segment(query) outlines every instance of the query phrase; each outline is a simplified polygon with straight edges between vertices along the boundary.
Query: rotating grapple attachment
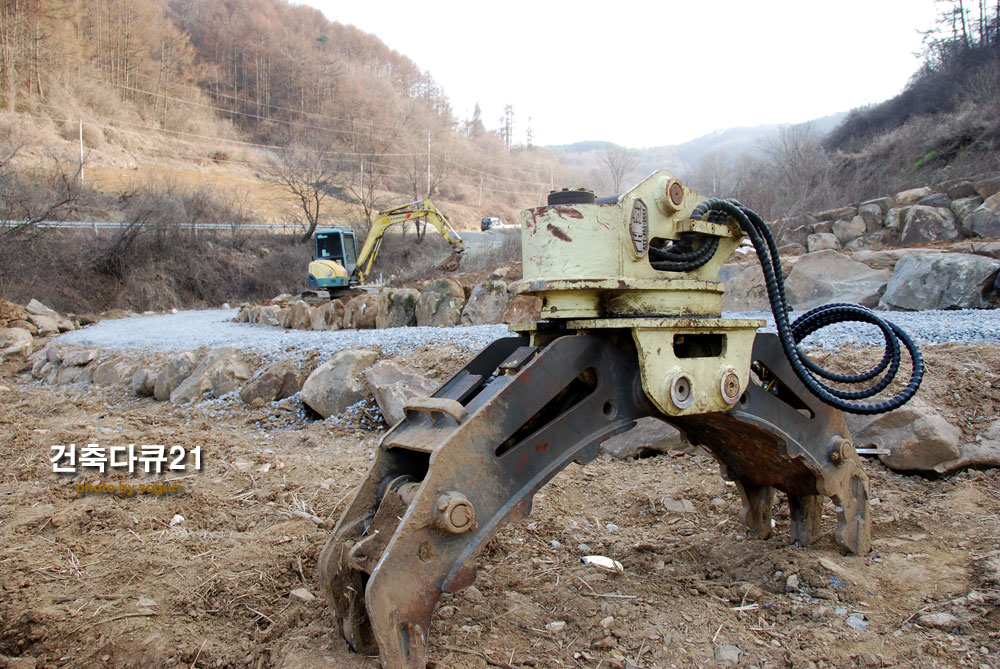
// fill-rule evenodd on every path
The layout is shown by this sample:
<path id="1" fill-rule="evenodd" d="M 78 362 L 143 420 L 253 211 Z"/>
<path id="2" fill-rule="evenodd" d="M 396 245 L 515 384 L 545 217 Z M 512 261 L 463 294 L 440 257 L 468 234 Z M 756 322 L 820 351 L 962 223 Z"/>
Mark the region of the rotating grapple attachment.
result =
<path id="1" fill-rule="evenodd" d="M 690 220 L 690 212 L 701 199 L 665 172 L 659 172 L 616 200 L 602 203 L 583 192 L 559 192 L 551 205 L 524 212 L 522 227 L 525 278 L 516 289 L 543 298 L 543 321 L 512 326 L 520 335 L 496 340 L 429 397 L 411 400 L 404 419 L 383 436 L 372 467 L 320 555 L 318 567 L 322 588 L 348 645 L 357 652 L 380 654 L 383 667 L 424 669 L 431 616 L 441 594 L 460 590 L 474 581 L 476 556 L 503 523 L 528 515 L 534 493 L 571 462 L 585 463 L 596 457 L 601 442 L 632 427 L 637 418 L 651 416 L 672 424 L 715 456 L 725 477 L 736 482 L 744 502 L 742 518 L 752 533 L 763 538 L 771 533 L 771 509 L 775 489 L 789 495 L 792 540 L 803 545 L 817 538 L 824 496 L 833 499 L 837 512 L 836 541 L 844 552 L 866 553 L 869 549 L 868 483 L 840 412 L 816 400 L 796 377 L 776 336 L 755 334 L 762 321 L 721 319 L 719 267 L 743 237 L 732 220 Z"/>

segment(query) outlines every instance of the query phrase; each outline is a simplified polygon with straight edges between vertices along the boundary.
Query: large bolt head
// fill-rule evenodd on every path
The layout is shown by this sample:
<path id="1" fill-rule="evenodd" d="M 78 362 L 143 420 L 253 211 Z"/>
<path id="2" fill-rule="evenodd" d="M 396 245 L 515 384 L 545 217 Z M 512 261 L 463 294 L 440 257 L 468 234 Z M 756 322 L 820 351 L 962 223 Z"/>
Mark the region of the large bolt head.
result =
<path id="1" fill-rule="evenodd" d="M 440 496 L 435 506 L 436 514 L 436 525 L 443 531 L 454 534 L 464 533 L 475 528 L 475 511 L 473 505 L 465 496 L 458 492 L 450 491 Z"/>

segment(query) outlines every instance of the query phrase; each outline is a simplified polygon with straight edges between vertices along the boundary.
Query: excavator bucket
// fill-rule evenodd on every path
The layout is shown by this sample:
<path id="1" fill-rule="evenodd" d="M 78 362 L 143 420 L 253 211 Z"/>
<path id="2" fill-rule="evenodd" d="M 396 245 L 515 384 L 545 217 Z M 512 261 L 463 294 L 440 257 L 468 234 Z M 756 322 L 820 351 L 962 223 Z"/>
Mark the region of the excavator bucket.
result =
<path id="1" fill-rule="evenodd" d="M 449 273 L 455 271 L 459 268 L 461 259 L 461 254 L 454 252 L 452 252 L 448 258 L 447 258 L 438 265 L 438 268 Z"/>

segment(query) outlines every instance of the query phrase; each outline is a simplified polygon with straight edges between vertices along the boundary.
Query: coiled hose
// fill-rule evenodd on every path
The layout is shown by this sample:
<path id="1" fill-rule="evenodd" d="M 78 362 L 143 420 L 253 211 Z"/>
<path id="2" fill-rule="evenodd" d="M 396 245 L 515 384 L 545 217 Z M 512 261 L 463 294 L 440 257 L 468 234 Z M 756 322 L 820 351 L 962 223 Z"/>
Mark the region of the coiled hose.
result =
<path id="1" fill-rule="evenodd" d="M 679 241 L 665 248 L 650 247 L 648 252 L 651 266 L 660 271 L 690 272 L 707 263 L 715 254 L 721 238 L 713 236 L 708 237 L 694 233 L 682 233 Z M 726 215 L 720 212 L 708 211 L 709 222 L 720 222 L 725 219 Z M 701 243 L 698 247 L 694 248 L 695 241 L 700 239 Z"/>
<path id="2" fill-rule="evenodd" d="M 766 224 L 759 215 L 735 201 L 711 199 L 698 205 L 690 217 L 699 220 L 707 214 L 711 217 L 721 215 L 733 217 L 751 240 L 755 248 L 764 274 L 768 297 L 783 350 L 798 378 L 819 399 L 845 412 L 866 415 L 884 413 L 900 407 L 913 397 L 922 381 L 924 366 L 919 349 L 909 336 L 898 326 L 881 318 L 870 309 L 856 304 L 835 303 L 814 308 L 790 323 L 779 256 L 774 238 Z M 837 374 L 817 365 L 802 352 L 798 345 L 808 335 L 831 324 L 848 321 L 868 323 L 881 329 L 885 342 L 885 352 L 880 362 L 867 372 L 853 375 Z M 872 403 L 863 403 L 859 401 L 877 395 L 893 382 L 900 365 L 900 341 L 905 346 L 911 359 L 911 376 L 905 388 L 888 400 Z M 853 391 L 841 390 L 826 384 L 820 378 L 842 384 L 863 384 L 881 376 L 879 380 L 865 389 Z"/>

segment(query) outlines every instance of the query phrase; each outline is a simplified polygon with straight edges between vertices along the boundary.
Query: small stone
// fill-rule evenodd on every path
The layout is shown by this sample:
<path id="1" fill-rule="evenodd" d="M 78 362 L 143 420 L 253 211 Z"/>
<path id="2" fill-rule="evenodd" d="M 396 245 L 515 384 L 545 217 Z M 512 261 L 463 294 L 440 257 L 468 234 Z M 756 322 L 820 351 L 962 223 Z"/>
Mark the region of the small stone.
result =
<path id="1" fill-rule="evenodd" d="M 798 590 L 800 584 L 800 580 L 797 574 L 790 574 L 786 580 L 785 588 L 786 592 L 790 592 Z"/>
<path id="2" fill-rule="evenodd" d="M 560 620 L 548 622 L 545 626 L 548 631 L 552 633 L 561 633 L 566 629 L 567 625 L 566 621 Z"/>
<path id="3" fill-rule="evenodd" d="M 613 523 L 609 523 L 607 524 L 606 525 L 606 529 L 610 532 L 618 531 L 620 527 Z"/>
<path id="4" fill-rule="evenodd" d="M 445 606 L 438 609 L 437 614 L 440 618 L 444 619 L 448 619 L 453 618 L 457 610 L 455 606 Z"/>
<path id="5" fill-rule="evenodd" d="M 297 588 L 290 591 L 289 596 L 292 599 L 303 602 L 308 602 L 317 598 L 305 588 Z"/>
<path id="6" fill-rule="evenodd" d="M 613 625 L 615 620 L 613 616 L 607 616 L 600 621 L 600 626 L 605 629 L 609 629 Z"/>
<path id="7" fill-rule="evenodd" d="M 865 619 L 863 613 L 859 613 L 852 613 L 845 619 L 845 625 L 859 631 L 865 631 L 869 624 Z"/>
<path id="8" fill-rule="evenodd" d="M 942 630 L 949 631 L 960 626 L 961 622 L 956 616 L 948 613 L 933 613 L 919 616 L 917 620 L 918 624 L 924 627 L 928 627 Z"/>
<path id="9" fill-rule="evenodd" d="M 694 512 L 694 505 L 688 500 L 684 499 L 675 499 L 669 496 L 664 499 L 663 505 L 666 510 L 672 513 L 680 514 Z"/>
<path id="10" fill-rule="evenodd" d="M 591 553 L 592 551 L 591 547 L 587 544 L 583 543 L 579 543 L 577 547 L 579 551 L 583 552 L 584 553 Z"/>
<path id="11" fill-rule="evenodd" d="M 483 601 L 484 597 L 481 591 L 474 585 L 467 588 L 463 591 L 465 598 L 466 599 L 471 602 L 479 602 Z"/>
<path id="12" fill-rule="evenodd" d="M 741 651 L 737 646 L 726 644 L 717 644 L 714 650 L 715 661 L 724 666 L 733 666 L 739 663 Z"/>
<path id="13" fill-rule="evenodd" d="M 559 548 L 563 545 L 557 540 L 553 539 L 548 542 L 548 545 L 553 548 Z"/>
<path id="14" fill-rule="evenodd" d="M 169 524 L 171 527 L 175 527 L 184 523 L 185 519 L 181 514 L 175 514 L 172 518 Z"/>
<path id="15" fill-rule="evenodd" d="M 149 609 L 157 607 L 157 602 L 150 598 L 144 596 L 140 596 L 137 602 L 137 607 L 142 608 Z"/>

